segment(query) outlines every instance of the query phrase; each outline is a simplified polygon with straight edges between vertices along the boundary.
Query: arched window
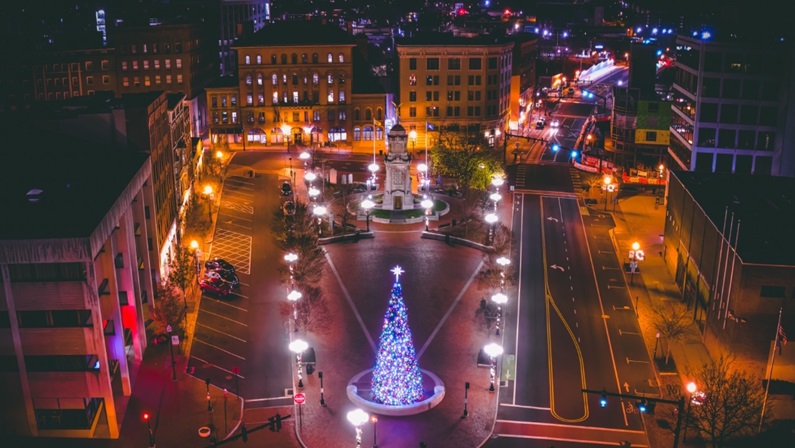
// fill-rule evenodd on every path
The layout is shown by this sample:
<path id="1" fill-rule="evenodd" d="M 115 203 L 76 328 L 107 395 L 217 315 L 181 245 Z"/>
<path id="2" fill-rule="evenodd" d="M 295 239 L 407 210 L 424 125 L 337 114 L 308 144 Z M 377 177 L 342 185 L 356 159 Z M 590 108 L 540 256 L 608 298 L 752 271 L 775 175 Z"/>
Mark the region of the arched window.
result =
<path id="1" fill-rule="evenodd" d="M 312 62 L 313 64 L 317 64 L 319 60 L 319 57 L 317 53 L 314 53 L 312 56 Z"/>
<path id="2" fill-rule="evenodd" d="M 288 78 L 286 73 L 283 73 L 282 76 L 282 83 L 283 85 L 287 85 L 288 83 Z"/>
<path id="3" fill-rule="evenodd" d="M 278 86 L 278 75 L 275 73 L 273 73 L 271 77 L 272 77 L 272 85 L 276 86 L 277 84 Z"/>
<path id="4" fill-rule="evenodd" d="M 275 65 L 276 63 L 277 65 L 277 56 L 274 54 L 272 54 L 271 57 L 271 64 Z"/>
<path id="5" fill-rule="evenodd" d="M 305 73 L 303 76 L 303 84 L 306 85 L 308 84 L 308 75 Z"/>
<path id="6" fill-rule="evenodd" d="M 378 107 L 376 113 L 376 119 L 380 121 L 383 117 L 383 112 L 382 108 Z"/>
<path id="7" fill-rule="evenodd" d="M 281 54 L 281 64 L 287 64 L 287 55 L 285 54 Z"/>
<path id="8" fill-rule="evenodd" d="M 298 85 L 299 81 L 298 73 L 294 72 L 292 74 L 292 84 L 294 85 Z"/>
<path id="9" fill-rule="evenodd" d="M 259 65 L 263 64 L 262 63 L 262 56 L 258 54 L 256 57 L 256 63 Z"/>
<path id="10" fill-rule="evenodd" d="M 344 72 L 340 72 L 339 74 L 338 72 L 338 81 L 340 85 L 346 84 L 345 83 L 346 81 Z"/>
<path id="11" fill-rule="evenodd" d="M 329 63 L 333 63 L 333 57 L 332 53 L 328 53 L 327 58 L 327 62 Z"/>
<path id="12" fill-rule="evenodd" d="M 362 138 L 362 140 L 368 141 L 372 141 L 374 136 L 373 133 L 373 126 L 368 125 L 363 127 Z"/>
<path id="13" fill-rule="evenodd" d="M 367 121 L 371 121 L 372 119 L 372 112 L 370 108 L 366 108 L 368 109 L 365 109 L 365 120 Z"/>
<path id="14" fill-rule="evenodd" d="M 314 72 L 312 76 L 312 81 L 313 85 L 318 85 L 319 81 L 319 74 L 316 72 Z"/>
<path id="15" fill-rule="evenodd" d="M 330 129 L 328 135 L 328 139 L 330 142 L 347 140 L 347 135 L 346 130 L 342 127 L 335 127 Z"/>
<path id="16" fill-rule="evenodd" d="M 334 95 L 334 91 L 333 89 L 329 89 L 328 91 L 327 98 L 327 102 L 330 103 L 334 103 L 335 100 Z"/>
<path id="17" fill-rule="evenodd" d="M 383 135 L 384 129 L 381 127 L 376 127 L 376 139 L 380 141 L 383 140 L 384 136 Z"/>
<path id="18" fill-rule="evenodd" d="M 361 129 L 358 127 L 354 127 L 353 134 L 353 140 L 356 141 L 360 141 L 361 139 Z"/>
<path id="19" fill-rule="evenodd" d="M 245 63 L 246 65 L 250 65 L 251 60 L 249 55 L 246 55 L 245 58 Z"/>
<path id="20" fill-rule="evenodd" d="M 356 121 L 360 121 L 361 117 L 361 113 L 360 109 L 356 108 L 355 108 L 353 112 L 353 120 Z"/>
<path id="21" fill-rule="evenodd" d="M 329 85 L 333 84 L 334 80 L 333 74 L 330 72 L 328 73 L 327 74 L 327 82 Z"/>
<path id="22" fill-rule="evenodd" d="M 298 62 L 298 55 L 294 53 L 292 54 L 291 55 L 291 63 L 293 64 L 297 64 Z"/>
<path id="23" fill-rule="evenodd" d="M 345 60 L 344 55 L 345 54 L 340 53 L 338 56 L 338 62 L 340 63 L 344 63 Z"/>
<path id="24" fill-rule="evenodd" d="M 257 85 L 262 86 L 263 86 L 263 76 L 262 74 L 258 74 L 257 77 Z"/>
<path id="25" fill-rule="evenodd" d="M 245 81 L 246 85 L 249 85 L 249 87 L 252 83 L 252 76 L 250 75 L 246 75 Z"/>
<path id="26" fill-rule="evenodd" d="M 301 59 L 303 64 L 307 64 L 308 60 L 308 57 L 306 53 L 303 53 L 301 57 Z"/>

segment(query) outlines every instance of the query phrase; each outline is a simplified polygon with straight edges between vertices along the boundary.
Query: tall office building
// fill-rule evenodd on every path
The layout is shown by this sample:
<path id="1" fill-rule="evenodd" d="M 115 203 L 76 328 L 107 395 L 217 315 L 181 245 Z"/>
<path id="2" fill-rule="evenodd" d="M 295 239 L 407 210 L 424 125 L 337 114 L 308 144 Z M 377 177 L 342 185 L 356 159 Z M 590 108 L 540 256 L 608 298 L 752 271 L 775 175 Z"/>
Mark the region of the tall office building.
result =
<path id="1" fill-rule="evenodd" d="M 757 40 L 715 37 L 709 33 L 700 33 L 694 36 L 677 35 L 673 111 L 669 153 L 676 165 L 682 169 L 698 171 L 795 176 L 795 104 L 788 100 L 795 80 L 792 73 L 793 48 L 789 43 L 775 40 Z"/>
<path id="2" fill-rule="evenodd" d="M 238 38 L 244 35 L 254 33 L 260 30 L 270 18 L 270 0 L 221 0 L 220 8 L 220 26 L 219 49 L 220 70 L 222 77 L 236 74 L 237 62 L 232 46 Z"/>

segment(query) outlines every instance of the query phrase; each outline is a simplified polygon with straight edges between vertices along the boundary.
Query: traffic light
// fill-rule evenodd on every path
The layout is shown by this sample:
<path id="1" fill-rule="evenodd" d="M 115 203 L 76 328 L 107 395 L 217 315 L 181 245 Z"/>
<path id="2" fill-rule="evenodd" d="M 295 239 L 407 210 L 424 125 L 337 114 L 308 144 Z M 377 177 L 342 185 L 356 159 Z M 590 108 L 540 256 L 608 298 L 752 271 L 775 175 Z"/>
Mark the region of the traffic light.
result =
<path id="1" fill-rule="evenodd" d="M 576 159 L 578 153 L 577 150 L 572 150 L 570 154 L 570 155 L 572 159 Z"/>
<path id="2" fill-rule="evenodd" d="M 556 143 L 555 142 L 552 146 L 552 150 L 553 152 L 557 152 L 560 148 L 560 145 Z"/>
<path id="3" fill-rule="evenodd" d="M 276 417 L 274 416 L 270 417 L 269 418 L 269 429 L 271 432 L 275 432 L 276 430 Z"/>
<path id="4" fill-rule="evenodd" d="M 644 398 L 643 400 L 639 401 L 637 405 L 638 408 L 641 413 L 645 413 L 647 410 L 647 402 Z"/>
<path id="5" fill-rule="evenodd" d="M 248 431 L 246 425 L 245 427 L 245 423 L 243 423 L 241 429 L 241 440 L 242 438 L 243 442 L 247 442 L 248 438 Z"/>
<path id="6" fill-rule="evenodd" d="M 603 390 L 600 399 L 600 406 L 604 408 L 605 407 L 607 406 L 607 398 L 606 391 Z"/>

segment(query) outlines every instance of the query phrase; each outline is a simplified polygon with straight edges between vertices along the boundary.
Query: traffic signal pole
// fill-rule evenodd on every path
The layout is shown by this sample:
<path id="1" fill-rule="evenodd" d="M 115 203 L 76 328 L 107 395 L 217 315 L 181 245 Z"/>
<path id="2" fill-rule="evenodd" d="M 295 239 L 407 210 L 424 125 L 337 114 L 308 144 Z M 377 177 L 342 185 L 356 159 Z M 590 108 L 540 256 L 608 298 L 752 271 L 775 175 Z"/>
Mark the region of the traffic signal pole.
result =
<path id="1" fill-rule="evenodd" d="M 677 421 L 674 433 L 674 441 L 673 448 L 678 448 L 679 442 L 679 438 L 684 410 L 685 399 L 682 397 L 678 400 L 671 400 L 658 398 L 654 398 L 636 395 L 610 392 L 603 390 L 596 390 L 582 389 L 582 392 L 590 394 L 600 395 L 605 402 L 602 407 L 606 406 L 606 396 L 639 400 L 648 402 L 659 403 L 673 404 L 677 406 Z"/>

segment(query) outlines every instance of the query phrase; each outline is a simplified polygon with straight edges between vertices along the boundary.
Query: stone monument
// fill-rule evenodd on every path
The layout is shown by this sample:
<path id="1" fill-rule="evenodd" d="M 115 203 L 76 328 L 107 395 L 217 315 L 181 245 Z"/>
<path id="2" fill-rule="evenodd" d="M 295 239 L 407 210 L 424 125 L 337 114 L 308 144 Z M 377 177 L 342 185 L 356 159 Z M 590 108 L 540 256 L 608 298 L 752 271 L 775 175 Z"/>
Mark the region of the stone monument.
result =
<path id="1" fill-rule="evenodd" d="M 409 172 L 411 157 L 406 150 L 408 136 L 406 130 L 398 123 L 392 127 L 388 135 L 389 148 L 385 157 L 386 175 L 382 206 L 382 210 L 393 210 L 414 209 L 412 190 L 412 178 Z"/>

